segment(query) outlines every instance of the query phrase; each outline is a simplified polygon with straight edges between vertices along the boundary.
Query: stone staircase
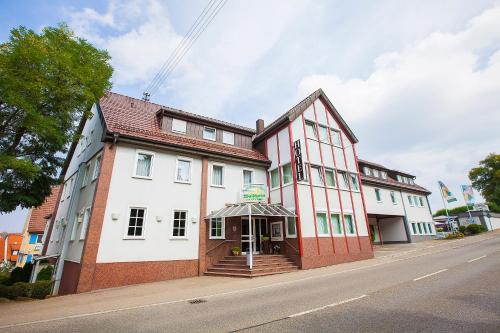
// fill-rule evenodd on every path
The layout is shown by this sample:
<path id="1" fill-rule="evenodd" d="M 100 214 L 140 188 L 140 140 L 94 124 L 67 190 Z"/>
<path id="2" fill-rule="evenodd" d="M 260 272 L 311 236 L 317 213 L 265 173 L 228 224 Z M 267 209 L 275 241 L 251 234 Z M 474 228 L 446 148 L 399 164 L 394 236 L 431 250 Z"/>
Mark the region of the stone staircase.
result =
<path id="1" fill-rule="evenodd" d="M 246 256 L 227 256 L 222 259 L 216 264 L 208 269 L 205 273 L 205 275 L 215 276 L 238 277 L 250 278 L 255 277 L 290 272 L 298 270 L 298 267 L 291 259 L 284 255 L 254 255 L 253 260 L 253 268 L 251 271 L 246 262 Z"/>

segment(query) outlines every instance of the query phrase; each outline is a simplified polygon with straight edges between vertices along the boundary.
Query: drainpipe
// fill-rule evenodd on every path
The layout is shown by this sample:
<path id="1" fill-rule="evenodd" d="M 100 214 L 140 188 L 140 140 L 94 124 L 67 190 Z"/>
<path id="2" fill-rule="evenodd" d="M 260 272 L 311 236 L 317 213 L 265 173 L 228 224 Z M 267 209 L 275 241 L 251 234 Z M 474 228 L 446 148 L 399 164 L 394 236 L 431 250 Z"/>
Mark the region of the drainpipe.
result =
<path id="1" fill-rule="evenodd" d="M 7 259 L 8 243 L 8 237 L 9 237 L 7 233 L 2 233 L 1 235 L 4 240 L 4 261 L 6 265 L 7 263 Z"/>
<path id="2" fill-rule="evenodd" d="M 401 189 L 399 191 L 400 193 L 401 201 L 403 205 L 404 213 L 404 218 L 403 216 L 404 222 L 405 230 L 407 237 L 408 243 L 412 243 L 412 240 L 409 228 L 409 224 L 407 216 L 406 208 L 404 200 Z"/>
<path id="3" fill-rule="evenodd" d="M 62 241 L 62 247 L 59 256 L 58 262 L 56 266 L 54 287 L 53 288 L 52 295 L 57 295 L 59 290 L 61 280 L 64 266 L 64 260 L 67 254 L 70 238 L 71 233 L 76 219 L 74 217 L 76 213 L 76 209 L 79 197 L 81 186 L 82 178 L 84 173 L 84 169 L 86 164 L 82 162 L 79 167 L 77 173 L 70 199 L 69 207 L 65 217 L 66 226 Z"/>

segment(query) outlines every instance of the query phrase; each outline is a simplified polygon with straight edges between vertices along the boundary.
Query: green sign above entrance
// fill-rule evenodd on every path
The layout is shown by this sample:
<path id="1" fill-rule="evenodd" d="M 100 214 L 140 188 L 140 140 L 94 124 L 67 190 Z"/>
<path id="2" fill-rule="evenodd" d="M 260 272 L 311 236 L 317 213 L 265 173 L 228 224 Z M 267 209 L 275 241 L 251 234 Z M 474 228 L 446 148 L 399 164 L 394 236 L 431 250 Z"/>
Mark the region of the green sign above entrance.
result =
<path id="1" fill-rule="evenodd" d="M 247 185 L 243 187 L 242 194 L 242 201 L 245 202 L 265 202 L 267 197 L 267 187 L 263 184 L 254 184 L 250 185 Z"/>

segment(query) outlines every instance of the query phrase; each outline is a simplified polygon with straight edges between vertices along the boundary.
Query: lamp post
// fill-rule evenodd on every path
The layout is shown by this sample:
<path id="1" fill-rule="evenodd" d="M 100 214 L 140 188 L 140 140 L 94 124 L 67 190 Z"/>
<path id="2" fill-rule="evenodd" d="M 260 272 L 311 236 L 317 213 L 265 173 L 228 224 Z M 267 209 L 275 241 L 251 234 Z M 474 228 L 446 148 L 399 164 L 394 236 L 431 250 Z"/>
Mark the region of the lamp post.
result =
<path id="1" fill-rule="evenodd" d="M 9 234 L 5 232 L 1 232 L 0 235 L 4 240 L 4 261 L 7 265 L 7 258 L 8 244 L 8 240 Z"/>

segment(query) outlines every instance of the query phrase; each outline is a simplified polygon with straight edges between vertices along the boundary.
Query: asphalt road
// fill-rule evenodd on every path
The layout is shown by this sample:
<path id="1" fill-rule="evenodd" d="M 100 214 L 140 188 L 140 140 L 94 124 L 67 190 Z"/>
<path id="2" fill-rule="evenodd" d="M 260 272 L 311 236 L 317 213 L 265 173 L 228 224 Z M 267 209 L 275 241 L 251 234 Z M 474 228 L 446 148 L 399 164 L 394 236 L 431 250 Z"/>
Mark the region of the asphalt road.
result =
<path id="1" fill-rule="evenodd" d="M 413 255 L 335 273 L 313 276 L 236 291 L 211 295 L 194 304 L 186 301 L 165 303 L 119 310 L 31 323 L 21 323 L 15 326 L 0 327 L 0 332 L 135 332 L 139 331 L 156 332 L 228 332 L 233 331 L 268 332 L 500 332 L 500 236 L 477 243 L 447 248 L 433 251 L 417 252 Z"/>

